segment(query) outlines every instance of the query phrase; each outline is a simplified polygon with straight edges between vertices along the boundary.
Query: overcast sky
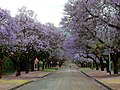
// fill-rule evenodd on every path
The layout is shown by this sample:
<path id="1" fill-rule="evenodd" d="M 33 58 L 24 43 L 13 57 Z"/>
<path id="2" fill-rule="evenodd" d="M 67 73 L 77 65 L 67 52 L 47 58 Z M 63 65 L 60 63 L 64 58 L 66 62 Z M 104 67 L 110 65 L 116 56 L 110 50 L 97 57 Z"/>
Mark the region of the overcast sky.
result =
<path id="1" fill-rule="evenodd" d="M 23 7 L 21 6 L 26 6 L 27 8 L 28 9 L 33 10 L 37 15 L 37 17 L 41 22 L 42 23 L 50 22 L 56 24 L 54 25 L 58 26 L 60 21 L 61 21 L 61 17 L 63 16 L 62 13 L 63 13 L 64 5 L 68 0 L 0 0 L 0 7 L 4 9 L 7 9 L 11 11 L 11 15 L 14 16 L 15 16 L 16 12 L 17 14 L 17 9 Z"/>

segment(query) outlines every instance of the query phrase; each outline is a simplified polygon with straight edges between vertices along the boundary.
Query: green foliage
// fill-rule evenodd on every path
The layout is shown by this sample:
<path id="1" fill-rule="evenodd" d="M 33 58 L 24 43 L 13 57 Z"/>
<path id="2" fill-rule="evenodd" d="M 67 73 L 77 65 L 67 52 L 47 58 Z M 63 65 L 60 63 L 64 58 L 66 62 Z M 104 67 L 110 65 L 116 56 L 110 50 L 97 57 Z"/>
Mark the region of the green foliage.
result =
<path id="1" fill-rule="evenodd" d="M 45 51 L 40 51 L 40 53 L 39 54 L 42 59 L 45 59 L 49 57 L 49 53 Z"/>
<path id="2" fill-rule="evenodd" d="M 58 68 L 48 68 L 50 69 L 45 69 L 42 71 L 49 72 L 54 72 L 58 70 Z"/>
<path id="3" fill-rule="evenodd" d="M 8 58 L 5 60 L 4 59 L 3 66 L 3 72 L 2 70 L 3 74 L 13 73 L 15 71 L 13 62 Z"/>

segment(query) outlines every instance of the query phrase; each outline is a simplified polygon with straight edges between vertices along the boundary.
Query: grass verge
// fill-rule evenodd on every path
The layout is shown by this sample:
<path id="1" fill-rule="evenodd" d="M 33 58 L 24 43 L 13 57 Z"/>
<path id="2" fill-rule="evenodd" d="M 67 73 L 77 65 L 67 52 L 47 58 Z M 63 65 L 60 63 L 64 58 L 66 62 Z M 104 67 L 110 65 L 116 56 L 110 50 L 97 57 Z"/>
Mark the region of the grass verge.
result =
<path id="1" fill-rule="evenodd" d="M 91 71 L 91 69 L 89 68 L 80 68 L 81 71 L 86 72 Z"/>
<path id="2" fill-rule="evenodd" d="M 22 84 L 29 82 L 31 80 L 8 80 L 0 79 L 0 84 L 19 84 L 17 85 Z"/>
<path id="3" fill-rule="evenodd" d="M 48 68 L 50 69 L 45 69 L 42 71 L 49 72 L 54 72 L 58 70 L 57 68 Z"/>

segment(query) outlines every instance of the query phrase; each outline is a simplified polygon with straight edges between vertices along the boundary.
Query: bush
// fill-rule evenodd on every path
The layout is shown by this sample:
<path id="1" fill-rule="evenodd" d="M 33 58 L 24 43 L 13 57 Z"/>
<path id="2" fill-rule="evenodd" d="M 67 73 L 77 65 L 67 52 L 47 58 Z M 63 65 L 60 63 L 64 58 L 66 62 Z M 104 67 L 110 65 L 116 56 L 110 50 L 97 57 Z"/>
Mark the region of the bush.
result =
<path id="1" fill-rule="evenodd" d="M 5 60 L 4 59 L 3 66 L 3 71 L 2 69 L 3 74 L 13 73 L 15 70 L 13 62 L 8 58 Z"/>

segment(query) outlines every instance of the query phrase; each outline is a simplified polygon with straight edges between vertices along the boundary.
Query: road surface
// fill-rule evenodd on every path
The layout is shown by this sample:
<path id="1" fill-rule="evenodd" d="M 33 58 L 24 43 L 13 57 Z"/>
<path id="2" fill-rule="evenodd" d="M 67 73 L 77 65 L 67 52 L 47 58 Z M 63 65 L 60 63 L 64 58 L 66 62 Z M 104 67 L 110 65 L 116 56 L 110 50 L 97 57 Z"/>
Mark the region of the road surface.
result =
<path id="1" fill-rule="evenodd" d="M 18 90 L 109 90 L 107 89 L 101 85 L 96 82 L 92 79 L 86 76 L 80 72 L 74 64 L 69 64 L 63 68 L 62 69 L 57 71 L 56 73 L 43 78 L 24 86 L 17 89 Z"/>

